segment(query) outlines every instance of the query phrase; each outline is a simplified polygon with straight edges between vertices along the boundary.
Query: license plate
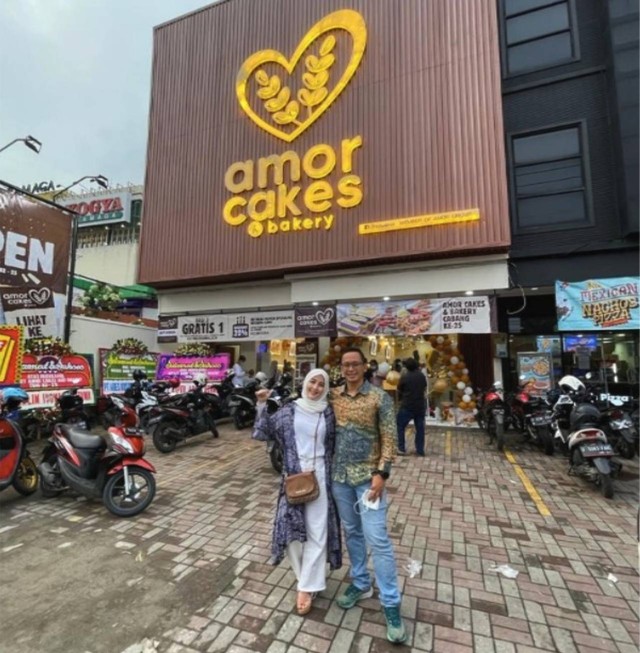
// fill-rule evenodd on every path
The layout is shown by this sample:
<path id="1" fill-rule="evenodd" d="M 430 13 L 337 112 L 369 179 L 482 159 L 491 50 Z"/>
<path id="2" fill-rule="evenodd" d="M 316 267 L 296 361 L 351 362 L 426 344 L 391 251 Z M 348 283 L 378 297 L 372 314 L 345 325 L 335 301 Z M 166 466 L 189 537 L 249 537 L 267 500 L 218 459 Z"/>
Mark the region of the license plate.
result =
<path id="1" fill-rule="evenodd" d="M 535 426 L 551 424 L 551 419 L 550 417 L 542 416 L 535 416 L 531 417 L 531 423 Z"/>
<path id="2" fill-rule="evenodd" d="M 580 450 L 583 456 L 587 458 L 590 457 L 611 456 L 615 455 L 611 446 L 611 445 L 603 443 L 593 443 L 589 444 L 585 444 L 581 446 Z"/>

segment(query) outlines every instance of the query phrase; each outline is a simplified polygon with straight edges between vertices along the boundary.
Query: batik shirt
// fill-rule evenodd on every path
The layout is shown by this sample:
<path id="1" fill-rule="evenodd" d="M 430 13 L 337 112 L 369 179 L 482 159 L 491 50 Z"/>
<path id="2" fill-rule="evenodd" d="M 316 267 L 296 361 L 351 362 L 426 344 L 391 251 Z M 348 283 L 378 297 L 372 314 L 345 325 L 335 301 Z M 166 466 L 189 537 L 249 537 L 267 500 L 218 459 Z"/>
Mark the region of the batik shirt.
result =
<path id="1" fill-rule="evenodd" d="M 389 473 L 396 454 L 397 440 L 397 430 L 395 413 L 392 400 L 386 392 L 365 381 L 354 397 L 346 394 L 346 385 L 332 390 L 332 405 L 336 420 L 336 445 L 332 477 L 333 481 L 355 486 L 370 480 L 373 471 L 378 470 Z"/>

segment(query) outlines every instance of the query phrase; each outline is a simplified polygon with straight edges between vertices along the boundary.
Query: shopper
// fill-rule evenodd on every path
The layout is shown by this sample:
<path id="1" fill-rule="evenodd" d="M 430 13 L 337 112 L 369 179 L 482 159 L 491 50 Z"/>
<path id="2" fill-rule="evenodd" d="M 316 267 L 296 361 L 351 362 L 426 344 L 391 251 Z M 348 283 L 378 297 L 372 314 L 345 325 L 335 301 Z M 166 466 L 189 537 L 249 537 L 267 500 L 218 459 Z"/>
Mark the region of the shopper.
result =
<path id="1" fill-rule="evenodd" d="M 367 548 L 372 554 L 374 571 L 387 626 L 387 639 L 394 643 L 405 642 L 407 635 L 400 613 L 401 603 L 394 552 L 387 530 L 387 495 L 385 488 L 395 454 L 397 435 L 393 404 L 388 394 L 365 380 L 366 358 L 359 349 L 349 348 L 342 351 L 341 368 L 346 384 L 332 391 L 332 403 L 336 420 L 336 451 L 333 470 L 333 492 L 344 529 L 347 548 L 351 563 L 351 584 L 337 600 L 339 606 L 348 610 L 359 601 L 373 595 L 370 573 L 367 569 Z"/>
<path id="2" fill-rule="evenodd" d="M 416 456 L 425 456 L 425 423 L 427 379 L 419 368 L 418 364 L 414 358 L 408 358 L 403 362 L 407 372 L 402 374 L 397 388 L 397 396 L 400 407 L 397 416 L 398 448 L 398 453 L 402 455 L 406 454 L 405 430 L 410 421 L 414 420 L 415 430 L 415 438 Z"/>
<path id="3" fill-rule="evenodd" d="M 234 387 L 243 387 L 245 383 L 246 377 L 246 373 L 243 365 L 246 361 L 246 357 L 244 355 L 240 355 L 237 360 L 232 369 L 233 373 L 233 383 Z"/>
<path id="4" fill-rule="evenodd" d="M 328 405 L 329 379 L 325 370 L 314 369 L 307 374 L 303 382 L 302 397 L 284 406 L 271 416 L 264 408 L 270 390 L 263 389 L 256 392 L 259 414 L 252 438 L 260 440 L 275 439 L 283 452 L 284 473 L 291 474 L 314 470 L 319 484 L 320 493 L 317 499 L 308 503 L 296 505 L 288 503 L 284 490 L 284 476 L 280 485 L 272 538 L 272 564 L 278 564 L 286 553 L 297 579 L 297 611 L 301 616 L 311 611 L 314 595 L 326 589 L 326 561 L 332 570 L 340 568 L 342 563 L 340 528 L 335 504 L 331 492 L 332 457 L 335 449 L 335 418 L 332 408 Z"/>

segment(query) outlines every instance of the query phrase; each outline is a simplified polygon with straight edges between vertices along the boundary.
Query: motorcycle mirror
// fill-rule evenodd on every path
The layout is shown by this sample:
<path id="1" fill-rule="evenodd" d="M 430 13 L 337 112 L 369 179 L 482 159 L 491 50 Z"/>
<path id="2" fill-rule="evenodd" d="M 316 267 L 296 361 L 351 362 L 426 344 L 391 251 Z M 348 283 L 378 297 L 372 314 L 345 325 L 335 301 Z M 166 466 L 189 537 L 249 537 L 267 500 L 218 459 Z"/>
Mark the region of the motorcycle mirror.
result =
<path id="1" fill-rule="evenodd" d="M 594 377 L 593 376 L 591 372 L 587 372 L 584 377 L 586 380 L 590 380 Z"/>

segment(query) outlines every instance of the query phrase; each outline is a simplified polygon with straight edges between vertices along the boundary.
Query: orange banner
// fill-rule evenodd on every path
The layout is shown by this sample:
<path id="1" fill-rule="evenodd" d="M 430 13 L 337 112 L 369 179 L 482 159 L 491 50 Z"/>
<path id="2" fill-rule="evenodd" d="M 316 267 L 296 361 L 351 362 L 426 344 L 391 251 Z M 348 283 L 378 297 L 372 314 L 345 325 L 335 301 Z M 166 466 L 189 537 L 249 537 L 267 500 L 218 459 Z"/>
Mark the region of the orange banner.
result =
<path id="1" fill-rule="evenodd" d="M 15 385 L 20 383 L 22 366 L 23 342 L 23 335 L 24 327 L 16 325 L 0 325 L 0 385 Z"/>

